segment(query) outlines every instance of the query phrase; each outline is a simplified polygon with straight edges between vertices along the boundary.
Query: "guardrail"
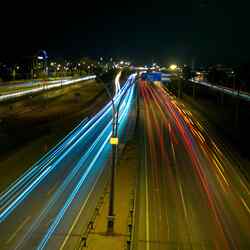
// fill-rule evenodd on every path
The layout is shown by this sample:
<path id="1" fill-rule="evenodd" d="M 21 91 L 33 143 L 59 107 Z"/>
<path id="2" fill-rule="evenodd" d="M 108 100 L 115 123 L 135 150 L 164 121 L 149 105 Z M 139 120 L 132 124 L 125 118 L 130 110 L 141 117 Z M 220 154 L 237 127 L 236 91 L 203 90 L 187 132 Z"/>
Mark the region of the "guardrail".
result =
<path id="1" fill-rule="evenodd" d="M 126 242 L 124 245 L 124 250 L 131 250 L 132 245 L 133 233 L 134 219 L 135 201 L 135 190 L 134 190 L 131 192 L 130 205 L 128 216 L 127 229 L 128 234 Z"/>
<path id="2" fill-rule="evenodd" d="M 76 250 L 81 250 L 87 247 L 87 240 L 89 235 L 94 229 L 94 225 L 98 216 L 99 214 L 100 216 L 100 212 L 103 207 L 105 198 L 105 196 L 109 193 L 108 188 L 109 187 L 108 182 L 105 186 L 103 194 L 100 198 L 98 203 L 90 220 L 88 223 L 86 230 L 85 230 L 81 236 L 81 237 L 80 241 L 78 245 L 75 249 Z"/>

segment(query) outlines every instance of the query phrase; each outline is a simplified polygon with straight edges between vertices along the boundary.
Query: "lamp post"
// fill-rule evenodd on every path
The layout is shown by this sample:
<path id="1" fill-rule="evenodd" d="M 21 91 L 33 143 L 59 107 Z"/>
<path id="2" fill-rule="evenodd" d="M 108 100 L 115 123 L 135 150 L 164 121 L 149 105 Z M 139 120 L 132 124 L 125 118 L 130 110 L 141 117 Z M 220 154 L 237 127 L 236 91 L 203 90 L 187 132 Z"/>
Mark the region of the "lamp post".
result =
<path id="1" fill-rule="evenodd" d="M 116 119 L 117 117 L 116 112 L 117 114 L 117 109 L 116 109 L 114 100 L 110 91 L 106 85 L 106 84 L 101 81 L 101 83 L 103 83 L 104 88 L 111 102 L 112 106 L 112 135 L 110 139 L 110 144 L 112 144 L 112 160 L 111 173 L 110 188 L 109 205 L 108 218 L 107 229 L 107 233 L 111 234 L 113 233 L 114 225 L 114 217 L 115 219 L 114 210 L 114 203 L 115 175 L 116 162 L 117 144 L 118 144 L 117 131 L 116 129 L 118 125 L 118 121 Z"/>
<path id="2" fill-rule="evenodd" d="M 43 84 L 44 82 L 43 86 L 44 92 L 46 89 L 46 80 L 48 80 L 48 62 L 47 64 L 48 57 L 47 52 L 45 50 L 41 50 L 41 52 L 40 50 L 37 56 L 37 59 L 41 61 L 42 63 L 43 61 Z M 47 101 L 45 97 L 45 106 L 47 106 Z M 46 97 L 46 93 L 45 91 L 45 95 Z M 48 95 L 47 98 L 48 100 Z"/>
<path id="3" fill-rule="evenodd" d="M 112 146 L 112 158 L 111 173 L 110 186 L 109 207 L 107 221 L 107 233 L 111 235 L 114 231 L 114 225 L 115 215 L 114 210 L 115 190 L 115 174 L 117 159 L 118 146 L 119 142 L 118 133 L 118 128 L 119 112 L 121 104 L 127 92 L 130 88 L 132 86 L 133 82 L 127 87 L 127 88 L 122 95 L 117 105 L 115 105 L 115 102 L 110 91 L 107 86 L 103 84 L 107 94 L 111 101 L 112 105 L 112 135 L 110 139 L 110 143 Z"/>
<path id="4" fill-rule="evenodd" d="M 115 113 L 113 117 L 112 138 L 111 136 L 110 142 L 112 146 L 112 159 L 111 180 L 110 187 L 109 208 L 108 218 L 107 229 L 107 233 L 111 235 L 114 231 L 114 224 L 115 216 L 114 209 L 115 189 L 115 173 L 117 160 L 118 146 L 119 142 L 118 133 L 118 128 L 119 122 L 118 124 L 119 118 L 119 112 L 121 104 L 128 90 L 129 90 L 133 83 L 127 87 L 127 88 L 122 95 L 120 99 L 116 108 Z"/>

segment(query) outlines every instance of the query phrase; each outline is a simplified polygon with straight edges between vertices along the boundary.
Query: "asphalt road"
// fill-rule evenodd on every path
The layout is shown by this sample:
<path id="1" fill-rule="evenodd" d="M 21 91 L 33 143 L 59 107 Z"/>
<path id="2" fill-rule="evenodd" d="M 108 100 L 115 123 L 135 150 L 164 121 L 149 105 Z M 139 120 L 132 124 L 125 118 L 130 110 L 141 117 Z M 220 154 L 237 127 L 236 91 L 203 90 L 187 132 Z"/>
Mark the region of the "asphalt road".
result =
<path id="1" fill-rule="evenodd" d="M 95 79 L 97 77 L 94 75 L 89 75 L 91 76 L 87 76 L 75 79 L 63 79 L 59 80 L 49 81 L 43 83 L 37 84 L 33 86 L 31 82 L 31 86 L 28 86 L 26 82 L 26 87 L 30 87 L 27 89 L 19 89 L 12 91 L 2 92 L 0 87 L 0 102 L 9 100 L 14 99 L 28 95 L 39 93 L 45 91 L 56 88 L 66 86 L 71 84 L 78 83 L 82 81 L 91 80 Z"/>
<path id="2" fill-rule="evenodd" d="M 191 112 L 183 109 L 178 102 L 167 93 L 162 86 L 158 86 L 141 81 L 140 86 L 140 155 L 141 159 L 136 199 L 135 228 L 133 236 L 133 249 L 153 250 L 180 249 L 216 249 L 220 250 L 233 249 L 250 249 L 250 201 L 249 182 L 236 163 L 238 159 L 233 159 L 233 156 L 229 157 L 223 152 L 223 148 L 193 116 Z"/>
<path id="3" fill-rule="evenodd" d="M 250 94 L 247 92 L 246 92 L 239 90 L 235 90 L 227 87 L 216 85 L 203 81 L 199 81 L 191 79 L 188 81 L 195 83 L 193 84 L 197 84 L 202 85 L 220 92 L 236 97 L 238 96 L 239 98 L 244 100 L 246 101 L 250 101 Z"/>
<path id="4" fill-rule="evenodd" d="M 99 198 L 103 191 L 109 176 L 108 160 L 110 159 L 111 147 L 109 140 L 112 129 L 112 114 L 111 103 L 109 103 L 93 117 L 85 120 L 77 127 L 61 142 L 38 162 L 25 173 L 4 192 L 0 194 L 0 249 L 74 249 L 86 227 L 93 213 Z M 134 77 L 132 74 L 115 97 L 115 103 L 120 101 L 124 93 L 124 98 L 121 105 L 119 119 L 119 134 L 122 134 L 126 126 L 129 113 L 134 102 L 135 87 L 131 85 L 134 81 Z"/>

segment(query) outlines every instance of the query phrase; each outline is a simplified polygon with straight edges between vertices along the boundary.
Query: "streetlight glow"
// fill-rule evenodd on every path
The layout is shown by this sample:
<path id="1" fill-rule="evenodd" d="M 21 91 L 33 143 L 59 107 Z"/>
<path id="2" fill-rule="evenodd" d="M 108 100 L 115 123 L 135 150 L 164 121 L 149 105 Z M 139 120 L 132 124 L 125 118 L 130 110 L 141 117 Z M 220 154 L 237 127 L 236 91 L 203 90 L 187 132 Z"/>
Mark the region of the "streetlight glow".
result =
<path id="1" fill-rule="evenodd" d="M 171 64 L 173 65 L 170 65 L 169 69 L 170 67 L 170 70 L 176 70 L 177 69 L 177 65 L 175 64 Z"/>

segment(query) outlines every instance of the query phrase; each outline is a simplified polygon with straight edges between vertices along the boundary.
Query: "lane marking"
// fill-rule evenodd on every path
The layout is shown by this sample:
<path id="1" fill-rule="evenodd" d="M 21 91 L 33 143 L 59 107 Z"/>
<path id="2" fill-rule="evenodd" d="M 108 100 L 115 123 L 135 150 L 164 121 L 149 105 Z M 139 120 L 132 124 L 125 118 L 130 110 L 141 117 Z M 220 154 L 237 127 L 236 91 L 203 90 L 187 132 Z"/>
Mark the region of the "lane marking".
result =
<path id="1" fill-rule="evenodd" d="M 21 223 L 17 229 L 10 237 L 6 242 L 6 244 L 9 244 L 17 235 L 20 230 L 21 232 L 21 230 L 25 225 L 31 218 L 31 216 L 27 216 L 29 217 L 25 217 L 27 218 Z"/>
<path id="2" fill-rule="evenodd" d="M 148 180 L 147 175 L 148 177 L 147 169 L 146 160 L 145 162 L 145 185 L 146 193 L 145 191 L 146 195 L 145 197 L 146 199 L 146 250 L 149 250 L 150 249 L 149 238 L 149 209 L 148 192 Z M 145 147 L 145 154 L 146 152 L 146 145 Z M 145 155 L 146 157 L 146 154 Z"/>
<path id="3" fill-rule="evenodd" d="M 62 250 L 65 246 L 68 240 L 72 234 L 72 232 L 76 225 L 79 220 L 80 216 L 81 216 L 84 209 L 89 198 L 92 193 L 93 189 L 94 189 L 95 185 L 93 185 L 93 188 L 92 188 L 90 193 L 88 194 L 87 198 L 81 208 L 78 214 L 69 230 L 59 250 Z"/>

